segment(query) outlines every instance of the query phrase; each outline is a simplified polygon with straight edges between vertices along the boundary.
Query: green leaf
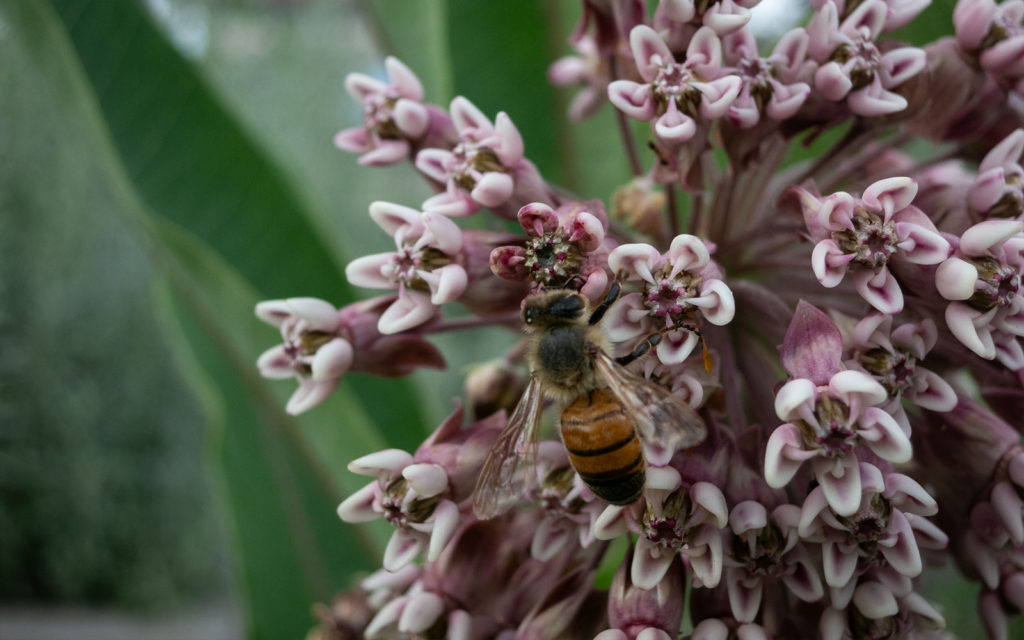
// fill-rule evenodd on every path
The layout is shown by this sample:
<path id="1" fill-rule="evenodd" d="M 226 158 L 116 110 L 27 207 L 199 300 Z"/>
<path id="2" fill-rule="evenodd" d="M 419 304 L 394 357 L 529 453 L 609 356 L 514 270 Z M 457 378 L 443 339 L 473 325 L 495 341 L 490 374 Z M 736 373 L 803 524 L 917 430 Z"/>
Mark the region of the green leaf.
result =
<path id="1" fill-rule="evenodd" d="M 334 300 L 348 296 L 348 287 L 339 269 L 339 261 L 327 251 L 297 194 L 260 152 L 258 146 L 235 124 L 195 70 L 172 49 L 145 14 L 144 3 L 127 0 L 53 0 L 59 15 L 65 25 L 98 98 L 118 151 L 140 196 L 153 211 L 194 233 L 236 267 L 267 298 L 308 295 Z"/>
<path id="2" fill-rule="evenodd" d="M 59 22 L 46 2 L 0 3 L 0 200 L 0 495 L 0 597 L 7 601 L 31 599 L 153 608 L 224 596 L 229 586 L 228 565 L 205 446 L 206 420 L 189 382 L 176 367 L 153 307 L 151 282 L 155 269 L 147 244 L 132 220 L 134 212 L 90 93 Z"/>

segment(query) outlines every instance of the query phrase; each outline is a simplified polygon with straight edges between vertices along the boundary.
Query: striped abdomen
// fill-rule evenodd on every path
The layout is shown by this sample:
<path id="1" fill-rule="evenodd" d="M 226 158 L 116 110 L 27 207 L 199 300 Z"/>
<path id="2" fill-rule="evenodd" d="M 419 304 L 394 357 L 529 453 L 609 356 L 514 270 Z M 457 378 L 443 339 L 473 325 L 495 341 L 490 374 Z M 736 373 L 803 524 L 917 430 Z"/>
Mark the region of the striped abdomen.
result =
<path id="1" fill-rule="evenodd" d="M 631 503 L 637 499 L 642 491 L 645 477 L 642 449 L 633 424 L 621 405 L 607 389 L 599 389 L 579 397 L 565 408 L 561 416 L 561 435 L 568 452 L 571 463 L 586 485 L 599 497 L 612 504 L 622 505 Z"/>

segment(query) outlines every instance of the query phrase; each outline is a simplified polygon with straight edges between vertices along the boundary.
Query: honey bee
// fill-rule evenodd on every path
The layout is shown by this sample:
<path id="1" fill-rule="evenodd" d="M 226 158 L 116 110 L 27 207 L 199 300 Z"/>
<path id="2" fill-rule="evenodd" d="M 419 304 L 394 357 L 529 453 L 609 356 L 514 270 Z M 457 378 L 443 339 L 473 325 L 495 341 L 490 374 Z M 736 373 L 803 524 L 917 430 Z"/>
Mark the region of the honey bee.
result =
<path id="1" fill-rule="evenodd" d="M 620 287 L 616 280 L 602 303 L 591 309 L 587 297 L 569 288 L 547 290 L 529 296 L 523 305 L 522 318 L 529 339 L 527 357 L 531 365 L 531 380 L 483 465 L 473 496 L 473 513 L 480 519 L 489 519 L 507 510 L 527 488 L 527 470 L 535 464 L 540 420 L 545 397 L 553 397 L 561 408 L 560 431 L 571 465 L 594 494 L 614 505 L 632 504 L 642 492 L 645 480 L 644 446 L 669 453 L 698 444 L 706 438 L 706 425 L 694 409 L 668 390 L 625 369 L 624 365 L 642 356 L 661 341 L 661 334 L 653 334 L 638 344 L 630 354 L 616 359 L 609 355 L 610 342 L 599 324 L 606 310 L 619 297 Z"/>

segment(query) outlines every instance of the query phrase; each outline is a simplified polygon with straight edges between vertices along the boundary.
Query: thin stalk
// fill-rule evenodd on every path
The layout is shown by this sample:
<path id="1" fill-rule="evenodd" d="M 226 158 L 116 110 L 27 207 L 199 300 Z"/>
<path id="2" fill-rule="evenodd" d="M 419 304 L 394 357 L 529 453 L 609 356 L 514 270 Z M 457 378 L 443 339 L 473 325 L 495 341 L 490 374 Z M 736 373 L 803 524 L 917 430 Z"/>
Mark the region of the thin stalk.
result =
<path id="1" fill-rule="evenodd" d="M 665 185 L 666 205 L 666 215 L 668 223 L 670 238 L 675 238 L 679 233 L 679 219 L 678 202 L 675 184 L 671 183 Z M 692 227 L 694 219 L 699 216 L 700 206 L 699 208 L 700 201 L 695 197 L 692 202 L 690 225 Z"/>
<path id="2" fill-rule="evenodd" d="M 428 331 L 432 334 L 461 330 L 483 328 L 497 326 L 502 326 L 510 328 L 518 328 L 521 322 L 519 313 L 508 313 L 491 317 L 481 317 L 473 316 L 449 319 L 445 320 L 435 327 Z"/>
<path id="3" fill-rule="evenodd" d="M 615 111 L 617 124 L 630 167 L 631 172 L 634 177 L 638 177 L 642 175 L 643 171 L 639 156 L 637 152 L 635 142 L 627 116 L 623 112 L 616 108 Z M 607 59 L 610 71 L 613 78 L 619 78 L 616 57 L 613 53 Z"/>

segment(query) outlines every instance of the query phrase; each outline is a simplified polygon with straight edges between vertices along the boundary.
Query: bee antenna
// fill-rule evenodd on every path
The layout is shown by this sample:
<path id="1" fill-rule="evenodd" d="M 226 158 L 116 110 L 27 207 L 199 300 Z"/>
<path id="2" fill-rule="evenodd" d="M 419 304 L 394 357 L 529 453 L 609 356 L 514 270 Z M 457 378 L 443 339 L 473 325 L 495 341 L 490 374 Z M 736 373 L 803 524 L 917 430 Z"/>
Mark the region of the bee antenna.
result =
<path id="1" fill-rule="evenodd" d="M 578 291 L 585 284 L 586 280 L 581 274 L 575 274 L 571 276 L 560 286 L 552 288 L 559 289 L 573 289 Z M 580 281 L 577 286 L 572 286 L 576 281 Z"/>

